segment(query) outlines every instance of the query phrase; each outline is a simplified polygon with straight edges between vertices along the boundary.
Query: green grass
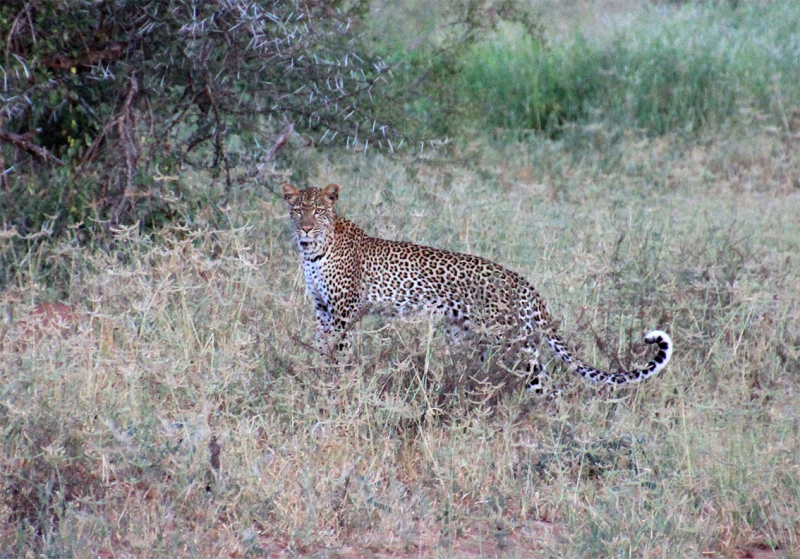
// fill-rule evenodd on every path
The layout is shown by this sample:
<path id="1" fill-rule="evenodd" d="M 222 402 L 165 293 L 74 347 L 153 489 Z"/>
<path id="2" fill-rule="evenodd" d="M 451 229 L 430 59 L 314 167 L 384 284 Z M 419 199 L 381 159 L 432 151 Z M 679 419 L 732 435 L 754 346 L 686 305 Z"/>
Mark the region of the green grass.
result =
<path id="1" fill-rule="evenodd" d="M 654 135 L 677 131 L 695 131 L 704 126 L 724 124 L 745 107 L 769 116 L 776 125 L 785 124 L 789 101 L 800 98 L 800 13 L 797 2 L 743 3 L 734 10 L 729 3 L 708 2 L 701 5 L 651 6 L 605 33 L 580 32 L 571 40 L 550 43 L 547 47 L 521 34 L 517 28 L 502 28 L 495 37 L 476 46 L 464 58 L 458 88 L 463 91 L 465 103 L 473 105 L 489 125 L 513 130 L 526 129 L 558 132 L 565 123 L 613 122 L 615 126 L 642 128 Z"/>
<path id="2" fill-rule="evenodd" d="M 443 335 L 431 325 L 366 319 L 359 328 L 352 367 L 331 368 L 310 351 L 314 325 L 283 200 L 266 192 L 227 209 L 232 225 L 224 230 L 166 228 L 149 237 L 120 230 L 110 252 L 94 251 L 67 241 L 41 246 L 35 257 L 19 263 L 5 298 L 16 302 L 0 353 L 0 471 L 4 488 L 0 547 L 11 557 L 294 557 L 725 557 L 750 545 L 771 546 L 790 558 L 800 547 L 797 507 L 800 496 L 798 412 L 800 408 L 798 228 L 797 161 L 787 156 L 780 136 L 755 124 L 692 142 L 669 137 L 652 140 L 633 134 L 610 141 L 589 131 L 568 140 L 455 146 L 450 154 L 394 160 L 380 155 L 321 155 L 308 161 L 317 184 L 341 183 L 340 212 L 374 234 L 483 255 L 525 275 L 543 293 L 564 334 L 588 361 L 604 367 L 628 366 L 646 359 L 640 336 L 654 326 L 669 330 L 677 345 L 673 362 L 661 376 L 631 389 L 600 393 L 548 367 L 567 387 L 558 403 L 532 402 L 510 393 L 490 408 L 470 405 L 463 391 L 441 401 L 436 383 L 469 371 L 469 351 L 447 347 Z M 42 287 L 43 273 L 62 276 L 74 314 L 67 330 L 32 331 L 28 312 L 53 296 Z M 433 403 L 441 411 L 420 416 Z M 14 245 L 3 236 L 0 252 Z"/>

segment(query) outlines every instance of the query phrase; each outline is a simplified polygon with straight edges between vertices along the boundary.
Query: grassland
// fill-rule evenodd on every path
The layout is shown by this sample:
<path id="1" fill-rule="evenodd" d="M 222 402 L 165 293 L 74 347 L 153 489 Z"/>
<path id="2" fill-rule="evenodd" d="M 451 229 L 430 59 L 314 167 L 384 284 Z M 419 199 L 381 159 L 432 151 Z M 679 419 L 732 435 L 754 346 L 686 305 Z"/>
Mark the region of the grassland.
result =
<path id="1" fill-rule="evenodd" d="M 606 14 L 606 9 L 584 4 L 584 11 L 607 18 L 575 24 L 571 31 L 556 28 L 540 37 L 528 37 L 520 27 L 501 26 L 491 38 L 472 47 L 462 59 L 457 86 L 464 103 L 474 108 L 489 126 L 557 133 L 565 123 L 586 123 L 604 119 L 618 126 L 643 129 L 654 135 L 677 131 L 691 131 L 730 120 L 742 107 L 776 113 L 785 121 L 789 100 L 800 98 L 800 70 L 797 63 L 800 52 L 800 12 L 792 2 L 746 2 L 734 9 L 733 4 L 710 2 L 645 10 L 629 7 L 622 13 Z M 554 6 L 542 6 L 543 18 L 547 30 Z"/>
<path id="2" fill-rule="evenodd" d="M 732 557 L 768 553 L 773 557 L 798 557 L 800 548 L 800 166 L 791 103 L 785 100 L 785 126 L 776 105 L 738 107 L 734 118 L 689 137 L 593 123 L 571 126 L 556 140 L 537 137 L 498 141 L 479 135 L 433 152 L 401 156 L 316 151 L 301 161 L 313 184 L 342 184 L 339 211 L 373 234 L 482 255 L 524 275 L 540 290 L 570 343 L 591 363 L 616 369 L 647 360 L 640 336 L 654 326 L 669 331 L 676 343 L 674 360 L 662 375 L 644 384 L 615 392 L 598 391 L 564 375 L 553 361 L 548 368 L 566 388 L 557 402 L 538 401 L 511 392 L 489 407 L 459 389 L 442 400 L 442 385 L 472 368 L 469 352 L 449 347 L 434 324 L 365 320 L 360 324 L 351 365 L 332 367 L 312 352 L 313 319 L 283 201 L 270 182 L 250 186 L 224 211 L 230 226 L 169 227 L 144 237 L 136 228 L 118 230 L 109 250 L 91 250 L 66 237 L 19 255 L 13 283 L 3 295 L 14 319 L 4 327 L 0 360 L 0 471 L 5 493 L 0 505 L 0 557 L 513 557 Z M 58 297 L 72 309 L 49 319 L 34 309 Z M 9 231 L 0 236 L 0 251 L 14 250 Z M 51 277 L 63 278 L 57 289 L 47 286 Z"/>
<path id="3" fill-rule="evenodd" d="M 316 180 L 342 183 L 341 212 L 376 234 L 481 254 L 520 272 L 538 285 L 571 341 L 590 362 L 614 367 L 644 360 L 639 335 L 653 326 L 670 330 L 677 347 L 674 362 L 661 377 L 635 388 L 607 394 L 571 382 L 558 403 L 531 403 L 512 394 L 493 407 L 469 406 L 466 395 L 454 394 L 436 414 L 425 405 L 434 389 L 420 378 L 452 375 L 465 366 L 430 326 L 364 321 L 352 368 L 330 369 L 308 349 L 314 324 L 280 197 L 267 194 L 255 205 L 234 211 L 227 230 L 165 230 L 148 239 L 120 230 L 112 252 L 92 252 L 67 242 L 33 256 L 15 288 L 17 318 L 7 329 L 0 358 L 5 497 L 2 545 L 12 556 L 155 557 L 314 555 L 319 557 L 414 556 L 666 557 L 728 554 L 754 543 L 777 548 L 790 557 L 798 547 L 799 445 L 798 304 L 800 294 L 797 162 L 781 137 L 756 131 L 698 141 L 633 139 L 595 148 L 591 136 L 579 151 L 565 143 L 468 145 L 448 158 L 389 159 L 380 155 L 319 159 Z M 34 302 L 48 299 L 36 283 L 37 266 L 54 259 L 65 268 L 73 312 L 63 333 L 33 333 L 22 318 Z"/>

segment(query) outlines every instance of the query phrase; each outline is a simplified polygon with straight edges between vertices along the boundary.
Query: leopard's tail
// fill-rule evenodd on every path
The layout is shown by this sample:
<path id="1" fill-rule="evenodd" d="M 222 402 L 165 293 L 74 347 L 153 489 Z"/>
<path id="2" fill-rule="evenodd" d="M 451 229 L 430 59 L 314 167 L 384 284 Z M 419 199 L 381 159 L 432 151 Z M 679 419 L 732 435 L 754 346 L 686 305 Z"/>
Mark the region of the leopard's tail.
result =
<path id="1" fill-rule="evenodd" d="M 545 338 L 555 355 L 573 371 L 594 384 L 600 383 L 614 385 L 639 382 L 656 375 L 666 367 L 672 355 L 673 344 L 669 335 L 659 330 L 654 330 L 645 335 L 644 341 L 649 344 L 657 344 L 658 351 L 645 367 L 629 371 L 607 372 L 596 369 L 586 364 L 572 354 L 558 334 L 552 329 L 544 333 Z"/>

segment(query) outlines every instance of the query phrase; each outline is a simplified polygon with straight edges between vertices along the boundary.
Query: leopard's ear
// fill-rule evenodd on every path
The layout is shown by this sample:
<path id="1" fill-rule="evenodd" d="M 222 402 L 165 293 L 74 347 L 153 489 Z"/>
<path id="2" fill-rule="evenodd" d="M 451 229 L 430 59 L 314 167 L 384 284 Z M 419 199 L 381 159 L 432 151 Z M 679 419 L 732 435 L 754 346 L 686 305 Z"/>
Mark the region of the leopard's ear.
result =
<path id="1" fill-rule="evenodd" d="M 331 183 L 322 190 L 322 194 L 325 201 L 329 206 L 333 206 L 338 199 L 339 185 Z"/>
<path id="2" fill-rule="evenodd" d="M 290 205 L 294 204 L 297 200 L 300 194 L 299 190 L 294 186 L 288 183 L 287 183 L 282 186 L 282 192 L 286 202 Z"/>

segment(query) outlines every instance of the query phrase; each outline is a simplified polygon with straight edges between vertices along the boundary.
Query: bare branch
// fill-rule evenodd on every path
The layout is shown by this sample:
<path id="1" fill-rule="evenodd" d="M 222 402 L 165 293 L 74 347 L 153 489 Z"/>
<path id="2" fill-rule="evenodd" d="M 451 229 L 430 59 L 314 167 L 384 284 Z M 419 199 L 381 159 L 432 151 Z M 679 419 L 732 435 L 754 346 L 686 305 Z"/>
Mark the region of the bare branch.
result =
<path id="1" fill-rule="evenodd" d="M 273 160 L 276 154 L 276 152 L 286 144 L 294 132 L 294 126 L 291 122 L 285 126 L 274 142 L 272 147 L 268 151 L 265 157 L 265 162 L 269 162 Z"/>
<path id="2" fill-rule="evenodd" d="M 0 141 L 8 142 L 27 152 L 32 154 L 47 162 L 60 166 L 64 166 L 64 162 L 44 148 L 33 143 L 31 140 L 33 133 L 24 134 L 13 134 L 0 129 Z"/>
<path id="3" fill-rule="evenodd" d="M 140 154 L 140 150 L 135 130 L 135 119 L 131 108 L 133 100 L 139 92 L 138 79 L 134 76 L 131 80 L 128 92 L 117 122 L 118 133 L 125 153 L 126 173 L 123 194 L 117 201 L 111 212 L 112 224 L 118 223 L 120 215 L 127 209 L 135 195 L 135 188 L 133 182 L 133 178 Z"/>
<path id="4" fill-rule="evenodd" d="M 215 127 L 213 136 L 215 141 L 215 157 L 213 166 L 217 167 L 221 158 L 226 174 L 226 188 L 229 192 L 232 186 L 227 154 L 222 143 L 222 138 L 224 131 L 219 109 L 210 85 L 206 84 L 204 90 L 213 110 L 215 121 Z"/>

